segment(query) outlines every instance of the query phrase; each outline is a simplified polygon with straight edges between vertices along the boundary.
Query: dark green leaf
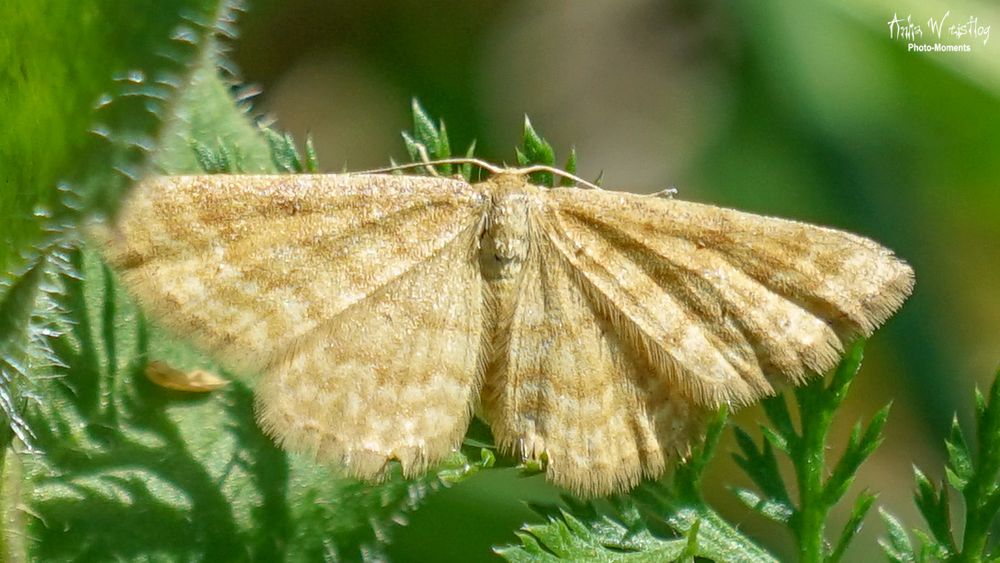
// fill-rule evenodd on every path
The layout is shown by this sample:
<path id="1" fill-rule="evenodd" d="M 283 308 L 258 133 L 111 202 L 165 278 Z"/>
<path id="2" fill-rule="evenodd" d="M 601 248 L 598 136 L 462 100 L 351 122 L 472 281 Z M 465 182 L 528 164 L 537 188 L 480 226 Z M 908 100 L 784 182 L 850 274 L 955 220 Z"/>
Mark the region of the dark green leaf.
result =
<path id="1" fill-rule="evenodd" d="M 789 442 L 786 437 L 770 427 L 761 426 L 761 432 L 767 442 L 774 448 L 786 454 L 786 455 L 791 453 Z"/>
<path id="2" fill-rule="evenodd" d="M 845 355 L 835 371 L 827 390 L 828 394 L 827 404 L 834 405 L 839 405 L 843 400 L 850 386 L 860 369 L 864 354 L 864 340 L 859 340 L 848 347 Z"/>
<path id="3" fill-rule="evenodd" d="M 411 162 L 425 162 L 430 159 L 429 155 L 423 145 L 419 143 L 407 132 L 402 132 L 401 135 L 404 141 L 404 144 Z"/>
<path id="4" fill-rule="evenodd" d="M 954 487 L 960 491 L 964 489 L 970 479 L 974 476 L 975 470 L 972 459 L 956 416 L 953 420 L 950 434 L 945 443 L 949 459 L 948 463 L 949 479 Z"/>
<path id="5" fill-rule="evenodd" d="M 0 439 L 5 445 L 14 434 L 30 441 L 30 430 L 22 409 L 28 396 L 38 395 L 33 385 L 49 363 L 57 363 L 48 350 L 47 334 L 57 311 L 46 310 L 46 286 L 60 282 L 68 248 L 80 238 L 76 225 L 91 212 L 113 213 L 113 204 L 139 171 L 162 128 L 166 106 L 187 66 L 215 31 L 215 16 L 230 9 L 214 0 L 180 0 L 150 1 L 88 0 L 82 3 L 40 2 L 0 2 L 0 97 L 5 118 L 0 133 L 0 162 L 5 188 L 0 191 L 0 214 L 6 223 L 0 230 L 0 302 L 18 291 L 20 303 L 32 309 L 30 314 L 0 320 L 0 420 Z M 160 17 L 134 20 L 136 13 L 157 13 Z M 32 280 L 20 280 L 25 275 L 39 276 Z"/>
<path id="6" fill-rule="evenodd" d="M 700 502 L 700 491 L 702 474 L 709 461 L 713 456 L 728 416 L 728 407 L 723 407 L 713 414 L 706 427 L 704 440 L 692 448 L 692 452 L 688 459 L 676 469 L 673 486 L 677 496 L 687 502 Z"/>
<path id="7" fill-rule="evenodd" d="M 516 562 L 525 561 L 624 561 L 647 562 L 672 561 L 681 556 L 689 545 L 686 539 L 667 540 L 648 536 L 640 549 L 630 549 L 624 546 L 624 540 L 627 529 L 611 520 L 602 518 L 591 522 L 583 522 L 568 512 L 562 511 L 559 517 L 551 517 L 546 525 L 525 525 L 517 535 L 521 542 L 521 546 L 505 546 L 494 550 L 508 561 Z"/>
<path id="8" fill-rule="evenodd" d="M 319 170 L 319 166 L 318 159 L 314 145 L 312 136 L 307 134 L 305 145 L 306 158 L 305 159 L 305 172 L 312 173 L 317 173 Z"/>
<path id="9" fill-rule="evenodd" d="M 739 499 L 750 508 L 762 515 L 770 519 L 783 524 L 788 522 L 794 514 L 794 508 L 788 503 L 775 500 L 771 498 L 763 498 L 755 492 L 751 490 L 742 488 L 737 488 L 733 491 Z"/>
<path id="10" fill-rule="evenodd" d="M 273 162 L 275 169 L 279 172 L 291 174 L 305 172 L 305 166 L 292 138 L 289 134 L 282 134 L 271 129 L 262 129 L 268 142 Z"/>
<path id="11" fill-rule="evenodd" d="M 438 158 L 437 151 L 442 144 L 439 132 L 432 119 L 427 113 L 415 97 L 411 102 L 411 106 L 413 121 L 413 138 L 415 142 L 420 144 L 427 148 L 429 152 L 428 155 L 433 159 Z"/>
<path id="12" fill-rule="evenodd" d="M 988 401 L 977 390 L 975 400 L 978 457 L 974 460 L 956 417 L 953 421 L 946 445 L 948 460 L 945 470 L 947 483 L 960 492 L 965 506 L 964 526 L 960 550 L 955 533 L 952 529 L 950 498 L 945 482 L 938 489 L 919 469 L 915 469 L 916 490 L 915 501 L 930 530 L 930 535 L 917 531 L 922 543 L 921 556 L 958 561 L 979 561 L 991 558 L 990 537 L 1000 505 L 1000 489 L 997 482 L 1000 477 L 1000 390 L 997 383 L 1000 379 L 999 372 L 991 387 Z"/>
<path id="13" fill-rule="evenodd" d="M 975 415 L 977 420 L 983 419 L 986 411 L 986 400 L 984 396 L 980 390 L 977 387 L 974 392 Z"/>
<path id="14" fill-rule="evenodd" d="M 917 490 L 915 494 L 915 501 L 935 539 L 939 542 L 945 544 L 953 551 L 957 551 L 952 534 L 949 499 L 947 488 L 943 482 L 939 491 L 919 469 L 914 468 Z"/>
<path id="15" fill-rule="evenodd" d="M 167 101 L 209 34 L 215 32 L 216 13 L 230 9 L 213 0 L 91 0 L 81 3 L 45 0 L 37 2 L 0 2 L 0 93 L 5 119 L 0 132 L 0 165 L 7 188 L 0 192 L 0 214 L 8 224 L 0 233 L 0 286 L 9 285 L 8 272 L 26 271 L 31 251 L 48 247 L 51 226 L 74 223 L 85 211 L 108 209 L 146 160 L 162 125 Z M 137 20 L 136 14 L 157 14 Z"/>
<path id="16" fill-rule="evenodd" d="M 836 563 L 842 560 L 844 554 L 852 541 L 860 530 L 864 519 L 877 497 L 866 490 L 859 494 L 852 509 L 851 514 L 842 531 L 832 552 L 828 558 L 826 563 Z"/>
<path id="17" fill-rule="evenodd" d="M 759 492 L 735 489 L 737 496 L 754 510 L 768 518 L 786 524 L 796 540 L 798 556 L 802 561 L 820 561 L 828 558 L 839 559 L 875 498 L 865 493 L 856 501 L 852 519 L 831 552 L 825 538 L 826 521 L 831 509 L 845 494 L 860 466 L 879 445 L 889 410 L 888 405 L 875 414 L 867 427 L 855 426 L 842 455 L 826 479 L 826 453 L 832 420 L 859 369 L 863 351 L 863 341 L 852 345 L 827 383 L 820 378 L 794 391 L 800 423 L 801 432 L 795 432 L 787 402 L 781 396 L 765 399 L 763 406 L 773 428 L 762 427 L 764 439 L 759 448 L 749 435 L 737 428 L 736 437 L 742 454 L 733 457 L 758 488 Z M 783 481 L 774 450 L 785 453 L 791 462 L 797 480 L 798 506 L 794 505 L 789 497 L 790 486 Z"/>
<path id="18" fill-rule="evenodd" d="M 735 461 L 770 500 L 780 504 L 789 504 L 789 499 L 787 490 L 778 467 L 777 460 L 771 447 L 770 442 L 766 441 L 762 444 L 762 448 L 758 450 L 752 438 L 744 431 L 738 427 L 734 427 L 737 443 L 743 453 L 743 457 L 734 454 Z"/>
<path id="19" fill-rule="evenodd" d="M 45 397 L 30 414 L 42 431 L 37 438 L 47 455 L 26 457 L 25 472 L 30 560 L 105 560 L 155 558 L 170 560 L 302 560 L 379 558 L 395 526 L 428 495 L 448 484 L 458 482 L 493 463 L 492 453 L 479 451 L 479 462 L 457 453 L 436 472 L 417 480 L 403 480 L 398 469 L 377 487 L 343 478 L 332 469 L 303 457 L 289 457 L 261 433 L 254 420 L 252 392 L 238 379 L 219 391 L 195 396 L 154 386 L 142 374 L 150 359 L 165 359 L 180 369 L 215 369 L 210 361 L 156 329 L 150 329 L 98 260 L 89 253 L 74 253 L 78 277 L 68 279 L 59 304 L 72 328 L 70 334 L 46 333 L 62 367 L 55 370 L 59 378 L 46 380 L 40 390 Z M 213 66 L 194 71 L 154 159 L 166 173 L 199 172 L 199 162 L 216 171 L 231 170 L 241 163 L 253 170 L 270 169 L 272 159 L 286 171 L 303 169 L 291 136 L 272 134 L 270 151 L 265 135 L 246 119 L 245 110 L 234 104 Z"/>
<path id="20" fill-rule="evenodd" d="M 554 151 L 551 145 L 534 130 L 529 118 L 525 115 L 522 142 L 521 148 L 516 152 L 518 162 L 520 166 L 541 165 L 554 166 L 555 158 Z M 538 172 L 531 175 L 533 184 L 553 187 L 554 181 L 552 172 Z"/>
<path id="21" fill-rule="evenodd" d="M 447 132 L 445 124 L 443 120 L 439 120 L 439 142 L 433 153 L 435 159 L 448 159 L 452 156 Z M 451 175 L 451 165 L 444 165 L 448 167 L 441 170 L 443 175 Z"/>
<path id="22" fill-rule="evenodd" d="M 861 464 L 870 456 L 883 440 L 882 431 L 887 420 L 891 405 L 886 405 L 875 414 L 863 434 L 859 435 L 860 426 L 855 427 L 856 431 L 852 436 L 844 453 L 837 463 L 825 486 L 824 502 L 832 506 L 845 494 Z"/>
<path id="23" fill-rule="evenodd" d="M 923 562 L 926 561 L 945 561 L 953 559 L 955 552 L 950 550 L 944 545 L 940 543 L 920 530 L 912 530 L 917 539 L 921 547 L 917 555 L 917 561 Z"/>
<path id="24" fill-rule="evenodd" d="M 472 163 L 463 163 L 459 168 L 461 176 L 468 181 L 472 181 Z M 465 158 L 470 159 L 474 158 L 475 154 L 476 142 L 477 141 L 473 140 L 466 151 Z"/>
<path id="25" fill-rule="evenodd" d="M 414 163 L 424 163 L 452 158 L 450 144 L 444 121 L 439 121 L 439 125 L 435 126 L 434 121 L 414 97 L 411 104 L 413 119 L 413 130 L 412 134 L 406 132 L 402 134 L 410 160 Z M 434 170 L 438 175 L 451 176 L 454 169 L 453 164 L 437 164 Z"/>
<path id="26" fill-rule="evenodd" d="M 413 136 L 404 133 L 404 139 L 412 162 L 424 162 L 447 159 L 451 157 L 450 143 L 443 120 L 439 122 L 440 126 L 435 126 L 434 121 L 420 104 L 418 100 L 414 98 L 411 104 L 413 119 Z M 451 164 L 438 164 L 436 170 L 440 175 L 449 176 L 454 172 Z"/>
<path id="27" fill-rule="evenodd" d="M 571 147 L 570 152 L 563 169 L 570 174 L 576 174 L 577 160 L 577 155 L 575 147 Z M 562 177 L 560 180 L 560 186 L 572 186 L 576 183 L 568 177 Z"/>
<path id="28" fill-rule="evenodd" d="M 39 288 L 45 276 L 48 262 L 44 256 L 38 256 L 25 272 L 19 273 L 9 287 L 0 288 L 0 333 L 3 337 L 0 341 L 0 425 L 0 444 L 5 449 L 14 436 L 29 446 L 34 442 L 31 430 L 23 415 L 23 402 L 22 390 L 29 386 L 33 360 L 37 354 L 38 346 L 33 346 L 32 340 L 37 338 L 38 329 L 31 326 L 31 319 L 40 293 Z"/>
<path id="29" fill-rule="evenodd" d="M 786 401 L 783 395 L 778 395 L 764 399 L 761 404 L 776 433 L 782 438 L 781 445 L 775 441 L 772 445 L 782 451 L 788 452 L 790 447 L 794 447 L 798 440 L 798 435 L 793 426 Z"/>

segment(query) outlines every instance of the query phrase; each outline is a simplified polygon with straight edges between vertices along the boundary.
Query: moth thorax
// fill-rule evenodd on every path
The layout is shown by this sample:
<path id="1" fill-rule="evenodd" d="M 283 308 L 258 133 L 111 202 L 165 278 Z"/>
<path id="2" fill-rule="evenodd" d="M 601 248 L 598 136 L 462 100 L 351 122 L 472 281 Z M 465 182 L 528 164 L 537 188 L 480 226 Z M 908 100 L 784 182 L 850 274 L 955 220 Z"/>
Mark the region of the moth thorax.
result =
<path id="1" fill-rule="evenodd" d="M 500 280 L 511 279 L 519 273 L 528 254 L 530 225 L 528 203 L 529 195 L 522 193 L 505 193 L 494 198 L 482 239 L 480 261 L 484 277 L 488 280 Z"/>

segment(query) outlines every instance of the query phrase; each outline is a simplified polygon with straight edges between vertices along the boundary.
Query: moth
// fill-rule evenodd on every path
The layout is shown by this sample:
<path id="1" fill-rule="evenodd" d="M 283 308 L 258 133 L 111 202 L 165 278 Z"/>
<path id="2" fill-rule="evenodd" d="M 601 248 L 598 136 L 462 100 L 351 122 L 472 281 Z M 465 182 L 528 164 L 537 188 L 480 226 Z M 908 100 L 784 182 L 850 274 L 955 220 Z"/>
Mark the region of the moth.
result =
<path id="1" fill-rule="evenodd" d="M 394 459 L 407 477 L 420 474 L 459 446 L 475 411 L 486 419 L 501 450 L 543 462 L 548 480 L 584 496 L 607 495 L 661 475 L 673 459 L 685 456 L 708 414 L 723 405 L 745 405 L 832 368 L 849 340 L 869 334 L 903 304 L 914 284 L 913 270 L 880 244 L 847 232 L 680 200 L 577 187 L 544 188 L 530 183 L 527 169 L 504 169 L 476 162 L 494 174 L 480 183 L 442 177 L 387 174 L 169 176 L 146 179 L 130 193 L 103 243 L 105 256 L 120 272 L 123 283 L 152 317 L 213 353 L 231 370 L 261 374 L 256 390 L 258 421 L 282 446 L 340 464 L 351 476 L 377 480 Z"/>

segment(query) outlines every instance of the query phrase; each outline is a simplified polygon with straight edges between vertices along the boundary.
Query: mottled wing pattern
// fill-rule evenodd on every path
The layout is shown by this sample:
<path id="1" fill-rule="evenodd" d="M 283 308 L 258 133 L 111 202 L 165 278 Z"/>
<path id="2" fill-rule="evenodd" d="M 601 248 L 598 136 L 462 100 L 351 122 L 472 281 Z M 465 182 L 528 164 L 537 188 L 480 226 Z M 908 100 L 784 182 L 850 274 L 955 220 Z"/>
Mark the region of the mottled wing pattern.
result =
<path id="1" fill-rule="evenodd" d="M 823 373 L 836 363 L 845 343 L 857 335 L 868 335 L 894 312 L 913 289 L 913 271 L 887 249 L 867 239 L 841 231 L 683 201 L 600 190 L 554 189 L 546 193 L 544 233 L 585 289 L 599 302 L 619 336 L 640 350 L 657 373 L 670 381 L 674 389 L 701 405 L 745 404 L 773 392 L 772 382 L 802 382 L 811 373 Z"/>
<path id="2" fill-rule="evenodd" d="M 263 427 L 289 449 L 316 453 L 319 458 L 341 463 L 352 475 L 369 479 L 379 477 L 388 460 L 398 459 L 406 476 L 417 476 L 461 444 L 480 389 L 479 355 L 483 322 L 480 273 L 475 255 L 479 233 L 473 224 L 441 250 L 390 283 L 328 321 L 291 347 L 272 367 L 258 387 L 259 418 Z"/>
<path id="3" fill-rule="evenodd" d="M 386 175 L 212 175 L 150 178 L 135 188 L 121 209 L 113 232 L 107 236 L 105 256 L 120 272 L 126 286 L 152 317 L 216 354 L 228 367 L 245 372 L 261 371 L 274 355 L 402 274 L 435 255 L 481 219 L 483 199 L 465 182 L 436 178 L 402 177 Z"/>
<path id="4" fill-rule="evenodd" d="M 691 437 L 699 431 L 705 412 L 670 387 L 624 334 L 619 333 L 609 320 L 608 304 L 595 294 L 587 292 L 578 273 L 545 238 L 534 237 L 512 310 L 501 313 L 502 349 L 493 351 L 498 362 L 487 376 L 483 399 L 485 413 L 500 447 L 526 458 L 545 460 L 548 480 L 584 495 L 603 495 L 630 488 L 643 478 L 660 476 L 670 455 L 685 452 Z"/>
<path id="5" fill-rule="evenodd" d="M 287 446 L 342 461 L 353 475 L 375 478 L 389 459 L 398 458 L 407 474 L 415 474 L 459 444 L 479 387 L 478 353 L 482 323 L 480 277 L 475 255 L 485 199 L 466 182 L 437 178 L 351 175 L 297 176 L 214 176 L 157 178 L 139 185 L 121 211 L 114 231 L 107 235 L 106 255 L 122 272 L 122 280 L 155 319 L 201 344 L 236 369 L 266 373 L 258 391 L 261 424 Z"/>

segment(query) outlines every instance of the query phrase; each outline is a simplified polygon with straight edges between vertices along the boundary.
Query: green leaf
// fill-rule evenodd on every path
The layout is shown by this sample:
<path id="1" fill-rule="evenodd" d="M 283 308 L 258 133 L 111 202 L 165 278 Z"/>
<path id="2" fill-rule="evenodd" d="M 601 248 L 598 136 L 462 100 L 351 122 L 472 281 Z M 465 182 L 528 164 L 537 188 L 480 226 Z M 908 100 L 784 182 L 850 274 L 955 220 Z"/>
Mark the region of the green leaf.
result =
<path id="1" fill-rule="evenodd" d="M 516 150 L 518 164 L 523 167 L 533 165 L 554 166 L 555 158 L 554 151 L 551 145 L 536 132 L 527 116 L 525 116 L 521 147 Z M 554 180 L 552 172 L 537 172 L 530 175 L 533 183 L 543 186 L 553 186 Z M 573 155 L 573 164 L 575 168 L 575 155 Z"/>
<path id="2" fill-rule="evenodd" d="M 412 135 L 404 132 L 403 136 L 411 161 L 416 163 L 447 159 L 451 157 L 450 143 L 443 120 L 436 127 L 434 121 L 415 97 L 411 103 L 413 119 L 413 130 Z M 436 166 L 437 173 L 449 177 L 453 172 L 453 166 L 449 164 L 440 164 Z"/>
<path id="3" fill-rule="evenodd" d="M 991 552 L 990 533 L 994 526 L 1000 506 L 1000 413 L 1000 372 L 997 372 L 987 399 L 977 391 L 975 397 L 977 455 L 974 459 L 956 418 L 952 422 L 951 431 L 945 443 L 949 455 L 945 470 L 946 482 L 960 494 L 964 504 L 964 528 L 960 545 L 952 528 L 950 496 L 944 481 L 938 489 L 919 469 L 915 469 L 916 490 L 915 501 L 930 531 L 930 535 L 918 530 L 914 533 L 921 539 L 921 555 L 931 558 L 946 559 L 952 561 L 970 561 L 993 560 L 997 554 Z M 895 530 L 890 528 L 890 545 Z"/>
<path id="4" fill-rule="evenodd" d="M 306 138 L 305 151 L 306 155 L 305 162 L 305 172 L 312 173 L 317 173 L 319 170 L 319 166 L 318 159 L 312 136 L 308 134 Z"/>
<path id="5" fill-rule="evenodd" d="M 979 446 L 979 457 L 977 470 L 980 475 L 981 493 L 985 495 L 991 495 L 1000 492 L 1000 484 L 997 477 L 1000 473 L 1000 370 L 991 385 L 989 396 L 989 403 L 977 418 L 977 431 L 976 435 Z"/>
<path id="6" fill-rule="evenodd" d="M 215 25 L 217 12 L 230 10 L 215 0 L 87 0 L 72 3 L 44 0 L 37 2 L 3 2 L 0 6 L 0 98 L 6 120 L 0 134 L 0 170 L 4 170 L 7 188 L 0 193 L 0 213 L 10 225 L 0 234 L 0 272 L 26 271 L 26 251 L 47 247 L 50 226 L 74 222 L 85 210 L 105 208 L 119 194 L 146 157 L 162 124 L 160 116 L 189 64 L 199 52 L 199 46 L 209 34 L 220 30 Z M 34 213 L 35 209 L 46 210 L 46 218 Z"/>
<path id="7" fill-rule="evenodd" d="M 734 431 L 738 445 L 742 452 L 742 456 L 734 454 L 733 457 L 736 462 L 768 498 L 768 500 L 776 505 L 790 505 L 790 500 L 778 466 L 777 460 L 769 441 L 764 442 L 760 450 L 758 450 L 752 438 L 742 429 L 735 427 Z M 759 500 L 754 501 L 754 505 L 758 504 Z"/>
<path id="8" fill-rule="evenodd" d="M 944 561 L 953 559 L 955 552 L 950 550 L 944 545 L 938 542 L 919 529 L 912 530 L 921 547 L 917 555 L 917 561 Z"/>
<path id="9" fill-rule="evenodd" d="M 473 178 L 472 173 L 472 163 L 464 163 L 459 166 L 459 172 L 464 179 L 471 182 Z M 470 159 L 475 157 L 476 141 L 473 140 L 466 151 L 465 158 Z"/>
<path id="10" fill-rule="evenodd" d="M 790 453 L 790 448 L 797 446 L 799 437 L 792 423 L 785 397 L 781 394 L 776 396 L 767 398 L 761 403 L 766 415 L 774 428 L 772 433 L 775 437 L 770 440 L 773 446 L 786 453 Z"/>
<path id="11" fill-rule="evenodd" d="M 522 545 L 497 548 L 497 552 L 510 561 L 555 561 L 560 560 L 585 561 L 667 561 L 694 556 L 719 561 L 776 561 L 772 556 L 715 513 L 702 499 L 700 489 L 701 477 L 708 461 L 712 458 L 726 420 L 726 409 L 722 409 L 708 421 L 704 442 L 695 446 L 688 460 L 677 468 L 670 483 L 643 483 L 629 495 L 611 498 L 615 510 L 610 513 L 598 509 L 595 503 L 585 503 L 566 497 L 569 510 L 547 507 L 532 507 L 548 520 L 544 525 L 526 525 L 518 535 Z M 676 536 L 666 538 L 654 530 L 670 529 Z"/>
<path id="12" fill-rule="evenodd" d="M 434 153 L 436 158 L 443 159 L 447 159 L 452 157 L 447 131 L 443 120 L 439 120 L 438 126 L 439 136 L 439 141 Z M 451 165 L 444 165 L 443 173 L 446 175 L 451 175 Z"/>
<path id="13" fill-rule="evenodd" d="M 860 530 L 864 519 L 877 497 L 866 490 L 859 494 L 852 509 L 850 517 L 844 526 L 833 551 L 827 559 L 827 563 L 836 563 L 842 559 L 844 554 L 849 546 Z"/>
<path id="14" fill-rule="evenodd" d="M 769 498 L 763 498 L 755 492 L 749 489 L 741 488 L 735 488 L 734 493 L 743 503 L 763 516 L 777 522 L 785 524 L 791 519 L 794 514 L 794 509 L 789 502 L 782 502 Z"/>
<path id="15" fill-rule="evenodd" d="M 688 535 L 697 524 L 699 555 L 717 561 L 757 561 L 762 562 L 777 561 L 774 557 L 719 516 L 716 512 L 705 505 L 693 506 L 673 505 L 667 501 L 664 505 L 666 512 L 664 520 L 676 533 Z"/>
<path id="16" fill-rule="evenodd" d="M 776 430 L 766 426 L 761 426 L 760 429 L 765 439 L 771 447 L 789 455 L 791 452 L 791 445 L 788 438 L 780 433 Z"/>
<path id="17" fill-rule="evenodd" d="M 895 517 L 888 512 L 880 508 L 879 512 L 888 530 L 888 540 L 880 539 L 879 543 L 888 559 L 893 562 L 906 563 L 918 561 L 917 555 L 914 551 L 908 535 L 901 522 Z"/>
<path id="18" fill-rule="evenodd" d="M 590 504 L 577 507 L 574 513 L 560 509 L 556 515 L 549 515 L 547 523 L 540 525 L 525 525 L 517 536 L 521 541 L 521 545 L 504 546 L 493 550 L 505 559 L 512 562 L 545 561 L 646 562 L 673 561 L 690 554 L 707 557 L 707 551 L 702 550 L 697 539 L 697 526 L 693 527 L 695 534 L 686 538 L 667 539 L 657 537 L 642 525 L 626 525 L 619 517 L 601 513 Z"/>
<path id="19" fill-rule="evenodd" d="M 576 174 L 577 162 L 577 155 L 575 147 L 571 147 L 570 152 L 563 169 L 570 174 Z M 571 179 L 565 176 L 560 179 L 559 186 L 572 186 L 576 183 Z"/>
<path id="20" fill-rule="evenodd" d="M 411 101 L 411 105 L 413 120 L 413 131 L 415 140 L 427 147 L 432 152 L 428 153 L 434 158 L 437 158 L 437 152 L 441 144 L 440 134 L 432 119 L 416 98 Z"/>
<path id="21" fill-rule="evenodd" d="M 984 396 L 980 390 L 977 387 L 974 392 L 975 415 L 977 420 L 981 420 L 985 415 L 986 410 L 987 406 L 986 400 Z"/>
<path id="22" fill-rule="evenodd" d="M 216 13 L 230 10 L 215 0 L 177 0 L 155 1 L 87 0 L 71 3 L 44 0 L 37 2 L 0 2 L 0 100 L 5 118 L 0 133 L 0 164 L 6 188 L 0 191 L 0 212 L 6 227 L 0 230 L 0 308 L 15 294 L 20 304 L 33 309 L 28 315 L 9 315 L 0 322 L 0 416 L 9 428 L 0 432 L 6 445 L 11 436 L 30 437 L 22 408 L 26 397 L 36 394 L 32 383 L 50 360 L 45 336 L 52 319 L 45 296 L 67 271 L 66 250 L 77 239 L 76 226 L 91 211 L 108 211 L 147 156 L 163 123 L 161 116 L 189 62 L 197 56 L 200 43 L 219 30 L 214 25 Z M 135 19 L 135 13 L 159 16 Z"/>
<path id="23" fill-rule="evenodd" d="M 271 129 L 263 129 L 268 142 L 274 163 L 274 165 L 278 172 L 289 174 L 299 173 L 303 171 L 303 164 L 300 156 L 292 138 L 290 134 L 282 134 Z"/>
<path id="24" fill-rule="evenodd" d="M 379 559 L 394 528 L 432 492 L 463 480 L 494 463 L 492 452 L 475 449 L 479 461 L 457 452 L 437 470 L 418 480 L 404 480 L 397 466 L 384 483 L 375 486 L 342 477 L 325 464 L 281 451 L 255 424 L 251 388 L 240 379 L 204 396 L 158 388 L 143 376 L 146 363 L 156 358 L 181 369 L 219 369 L 208 359 L 146 323 L 109 272 L 90 250 L 71 254 L 78 276 L 67 279 L 58 298 L 69 332 L 49 331 L 47 339 L 60 366 L 38 387 L 42 398 L 30 411 L 32 426 L 40 429 L 37 440 L 45 455 L 25 457 L 23 499 L 28 529 L 19 533 L 30 539 L 26 547 L 31 560 L 108 560 L 148 558 L 170 560 L 278 560 L 293 561 Z M 282 163 L 297 170 L 309 167 L 308 144 L 305 162 L 295 154 L 292 138 L 280 134 L 271 141 L 247 119 L 246 109 L 237 105 L 215 66 L 217 58 L 204 55 L 170 117 L 154 160 L 167 173 L 246 170 L 271 170 Z"/>
<path id="25" fill-rule="evenodd" d="M 853 478 L 862 464 L 875 450 L 881 444 L 883 437 L 882 432 L 888 417 L 891 405 L 886 405 L 875 414 L 863 434 L 860 434 L 860 425 L 855 426 L 855 431 L 850 439 L 847 447 L 835 466 L 825 485 L 824 502 L 831 506 L 839 501 L 853 482 Z"/>
<path id="26" fill-rule="evenodd" d="M 825 539 L 825 529 L 828 516 L 833 506 L 841 500 L 861 465 L 881 443 L 883 429 L 888 417 L 888 405 L 877 412 L 864 430 L 857 423 L 842 454 L 826 478 L 828 439 L 833 416 L 842 403 L 859 369 L 863 351 L 863 341 L 850 347 L 839 365 L 826 382 L 821 378 L 795 390 L 801 431 L 796 433 L 787 402 L 780 396 L 764 400 L 763 407 L 773 428 L 762 427 L 763 439 L 760 448 L 746 432 L 735 428 L 740 454 L 733 457 L 758 488 L 759 492 L 743 489 L 733 489 L 738 497 L 753 510 L 765 517 L 786 524 L 796 541 L 799 558 L 804 561 L 839 560 L 871 506 L 874 496 L 864 493 L 856 500 L 852 516 L 832 550 Z M 798 505 L 793 504 L 788 493 L 791 487 L 786 484 L 780 472 L 775 450 L 787 455 L 795 472 Z"/>
<path id="27" fill-rule="evenodd" d="M 287 145 L 271 146 L 268 130 L 263 133 L 250 121 L 248 114 L 249 108 L 234 103 L 232 87 L 228 86 L 217 67 L 219 57 L 214 53 L 215 43 L 206 46 L 209 50 L 200 56 L 181 92 L 173 111 L 169 115 L 157 150 L 153 155 L 153 163 L 161 172 L 169 174 L 184 174 L 208 172 L 239 171 L 250 173 L 266 173 L 279 171 L 277 160 L 290 165 Z M 295 144 L 288 138 L 292 152 Z"/>
<path id="28" fill-rule="evenodd" d="M 13 284 L 0 296 L 0 333 L 7 336 L 0 341 L 0 417 L 2 421 L 0 446 L 6 448 L 14 437 L 29 445 L 34 441 L 30 427 L 22 415 L 24 399 L 20 391 L 28 386 L 32 370 L 31 362 L 33 351 L 40 348 L 32 345 L 32 338 L 39 333 L 31 327 L 31 318 L 40 292 L 39 288 L 44 277 L 47 264 L 45 257 L 40 257 L 23 273 L 15 277 Z"/>
<path id="29" fill-rule="evenodd" d="M 677 467 L 672 484 L 672 495 L 676 497 L 683 502 L 695 505 L 702 505 L 701 491 L 701 479 L 708 462 L 712 459 L 728 417 L 728 408 L 722 407 L 709 418 L 703 439 L 692 447 L 692 452 L 686 461 Z"/>
<path id="30" fill-rule="evenodd" d="M 844 357 L 834 372 L 833 376 L 823 395 L 825 406 L 830 407 L 839 406 L 843 401 L 853 381 L 860 369 L 863 358 L 864 346 L 864 340 L 859 340 L 848 348 Z"/>
<path id="31" fill-rule="evenodd" d="M 991 386 L 988 401 L 984 408 L 977 408 L 980 413 L 976 420 L 978 448 L 978 455 L 974 463 L 957 422 L 953 423 L 951 434 L 945 443 L 949 453 L 948 469 L 963 486 L 961 490 L 965 504 L 965 527 L 961 551 L 958 555 L 959 560 L 975 560 L 985 558 L 989 555 L 990 532 L 1000 507 L 1000 492 L 998 482 L 1000 478 L 1000 371 L 998 371 Z"/>
<path id="32" fill-rule="evenodd" d="M 275 559 L 310 561 L 331 554 L 352 560 L 364 553 L 377 555 L 399 521 L 442 485 L 458 482 L 493 463 L 490 455 L 475 463 L 458 453 L 436 473 L 415 481 L 404 480 L 397 470 L 384 484 L 374 486 L 339 477 L 333 469 L 280 451 L 254 424 L 252 392 L 243 382 L 235 380 L 223 390 L 195 397 L 157 387 L 146 380 L 142 371 L 149 358 L 166 358 L 180 366 L 204 366 L 212 364 L 165 335 L 150 330 L 95 258 L 84 254 L 79 264 L 83 277 L 66 290 L 65 304 L 84 302 L 82 311 L 73 310 L 74 336 L 63 335 L 52 344 L 68 367 L 60 379 L 46 381 L 45 398 L 33 412 L 39 431 L 37 441 L 47 455 L 28 458 L 26 471 L 32 484 L 28 502 L 32 558 L 62 560 L 132 558 L 161 554 L 168 559 Z"/>
<path id="33" fill-rule="evenodd" d="M 958 552 L 952 535 L 949 496 L 947 487 L 942 483 L 939 491 L 931 482 L 916 466 L 914 470 L 917 489 L 915 496 L 915 501 L 928 526 L 936 541 L 945 545 L 953 552 Z"/>
<path id="34" fill-rule="evenodd" d="M 948 477 L 953 487 L 960 491 L 964 489 L 975 473 L 971 455 L 965 442 L 957 417 L 953 417 L 950 435 L 945 443 L 948 454 Z"/>
<path id="35" fill-rule="evenodd" d="M 305 159 L 300 154 L 291 135 L 286 133 L 283 134 L 268 128 L 262 130 L 267 140 L 273 163 L 274 168 L 277 172 L 290 174 L 301 173 L 315 173 L 318 169 L 318 161 L 311 137 L 307 137 L 305 148 Z M 236 146 L 241 146 L 240 141 L 229 141 Z"/>

